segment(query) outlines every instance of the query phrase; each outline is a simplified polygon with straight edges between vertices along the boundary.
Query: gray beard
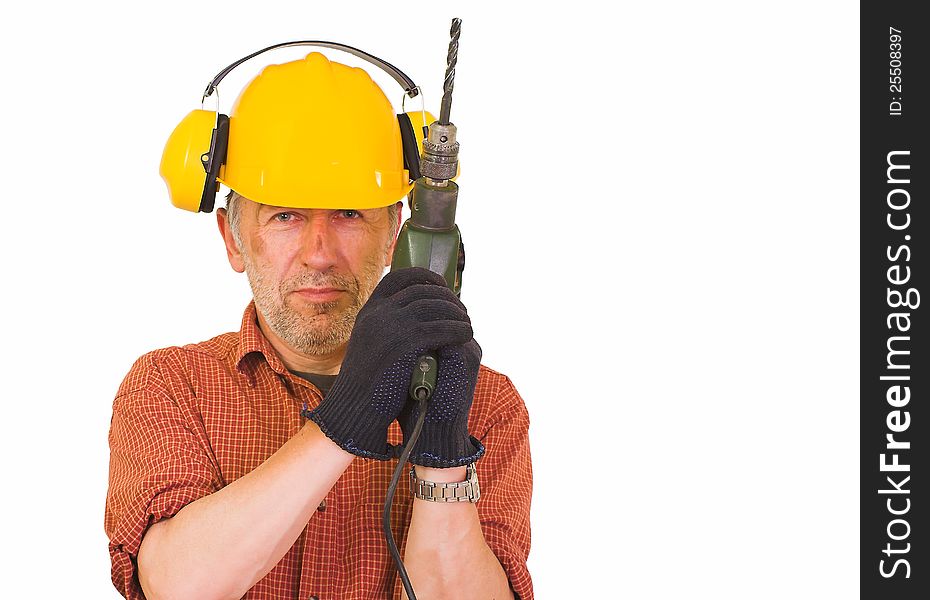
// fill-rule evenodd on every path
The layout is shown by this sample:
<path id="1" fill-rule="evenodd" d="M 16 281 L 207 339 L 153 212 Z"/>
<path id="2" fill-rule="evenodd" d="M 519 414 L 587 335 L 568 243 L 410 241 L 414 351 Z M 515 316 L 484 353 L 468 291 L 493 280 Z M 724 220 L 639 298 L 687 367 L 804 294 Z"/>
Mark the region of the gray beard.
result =
<path id="1" fill-rule="evenodd" d="M 360 280 L 354 277 L 347 277 L 334 274 L 306 273 L 281 282 L 275 290 L 248 255 L 243 253 L 245 269 L 252 290 L 256 308 L 274 333 L 297 352 L 306 355 L 326 355 L 331 354 L 347 343 L 351 335 L 358 313 L 376 286 L 383 270 L 373 263 L 366 264 Z M 341 311 L 337 308 L 339 301 L 314 304 L 312 313 L 301 312 L 288 305 L 285 299 L 288 292 L 307 287 L 334 287 L 344 289 L 352 298 L 350 305 Z"/>

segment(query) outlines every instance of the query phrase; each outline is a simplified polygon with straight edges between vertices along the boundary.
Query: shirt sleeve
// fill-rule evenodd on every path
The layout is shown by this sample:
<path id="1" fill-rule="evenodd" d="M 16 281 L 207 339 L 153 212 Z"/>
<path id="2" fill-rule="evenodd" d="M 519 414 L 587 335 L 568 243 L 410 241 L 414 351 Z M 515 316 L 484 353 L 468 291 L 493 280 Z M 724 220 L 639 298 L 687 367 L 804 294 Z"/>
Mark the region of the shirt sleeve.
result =
<path id="1" fill-rule="evenodd" d="M 530 549 L 530 509 L 532 490 L 532 469 L 528 435 L 529 417 L 524 403 L 509 378 L 502 376 L 502 380 L 497 396 L 493 402 L 502 408 L 481 439 L 486 448 L 486 454 L 476 463 L 481 491 L 481 498 L 477 504 L 480 522 L 486 542 L 502 564 L 515 594 L 522 600 L 533 600 L 532 582 L 526 563 Z"/>
<path id="2" fill-rule="evenodd" d="M 112 581 L 119 592 L 128 599 L 144 599 L 136 569 L 136 560 L 143 536 L 152 524 L 175 515 L 184 506 L 221 488 L 219 472 L 193 405 L 189 384 L 185 385 L 180 362 L 157 352 L 143 356 L 135 363 L 120 388 L 114 402 L 109 438 L 110 451 L 109 482 L 105 512 L 105 528 L 109 541 Z"/>

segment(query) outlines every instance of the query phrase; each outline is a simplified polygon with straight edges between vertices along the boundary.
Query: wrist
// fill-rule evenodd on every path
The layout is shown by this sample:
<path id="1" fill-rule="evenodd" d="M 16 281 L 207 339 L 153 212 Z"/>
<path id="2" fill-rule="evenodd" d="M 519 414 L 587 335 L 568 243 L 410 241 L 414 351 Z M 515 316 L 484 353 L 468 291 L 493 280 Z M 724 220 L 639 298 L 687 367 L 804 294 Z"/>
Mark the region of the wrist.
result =
<path id="1" fill-rule="evenodd" d="M 296 437 L 302 439 L 304 443 L 313 448 L 317 448 L 331 458 L 340 457 L 347 466 L 356 458 L 356 455 L 346 451 L 324 433 L 314 421 L 308 420 L 301 428 Z"/>
<path id="2" fill-rule="evenodd" d="M 438 468 L 426 467 L 415 465 L 414 467 L 416 475 L 419 479 L 440 483 L 452 483 L 461 482 L 466 480 L 466 466 L 447 468 Z"/>
<path id="3" fill-rule="evenodd" d="M 313 423 L 324 436 L 344 451 L 350 454 L 361 457 L 382 460 L 387 460 L 393 457 L 392 450 L 387 443 L 387 426 L 382 428 L 381 424 L 363 416 L 351 418 L 350 413 L 338 411 L 340 407 L 330 410 L 322 405 L 311 411 L 305 404 L 301 414 L 309 423 Z"/>

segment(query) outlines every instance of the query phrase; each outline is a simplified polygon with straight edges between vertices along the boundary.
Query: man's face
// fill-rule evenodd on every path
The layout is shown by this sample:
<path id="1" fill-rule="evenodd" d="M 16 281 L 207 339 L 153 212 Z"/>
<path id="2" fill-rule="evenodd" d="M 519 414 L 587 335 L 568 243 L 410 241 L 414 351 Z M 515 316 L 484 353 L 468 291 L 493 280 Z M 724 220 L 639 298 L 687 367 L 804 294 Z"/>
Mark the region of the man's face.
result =
<path id="1" fill-rule="evenodd" d="M 357 210 L 297 209 L 268 206 L 241 199 L 240 234 L 242 246 L 238 253 L 230 248 L 230 236 L 224 231 L 231 264 L 239 272 L 246 271 L 258 311 L 273 332 L 294 350 L 304 355 L 324 355 L 332 353 L 348 341 L 358 313 L 373 291 L 390 261 L 394 246 L 387 208 Z"/>

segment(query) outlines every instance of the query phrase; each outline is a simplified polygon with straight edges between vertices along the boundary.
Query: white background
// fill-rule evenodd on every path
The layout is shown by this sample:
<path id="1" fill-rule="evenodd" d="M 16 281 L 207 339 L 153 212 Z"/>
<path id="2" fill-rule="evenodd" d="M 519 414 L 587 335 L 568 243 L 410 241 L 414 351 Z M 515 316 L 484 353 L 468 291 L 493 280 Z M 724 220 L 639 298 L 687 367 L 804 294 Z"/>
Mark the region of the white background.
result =
<path id="1" fill-rule="evenodd" d="M 424 88 L 429 108 L 437 113 L 451 16 L 464 18 L 452 114 L 463 146 L 458 220 L 469 252 L 463 293 L 488 365 L 511 376 L 529 408 L 535 475 L 531 566 L 538 597 L 713 598 L 848 598 L 858 593 L 858 276 L 859 6 L 842 2 L 784 2 L 765 6 L 739 2 L 622 3 L 571 2 L 556 8 L 500 2 L 463 9 L 435 2 L 351 4 L 186 1 L 141 4 L 88 2 L 6 7 L 0 30 L 3 58 L 0 240 L 3 262 L 3 488 L 5 596 L 113 598 L 103 520 L 108 458 L 107 436 L 113 393 L 136 357 L 154 348 L 196 341 L 237 328 L 249 294 L 245 279 L 229 269 L 213 217 L 173 210 L 157 170 L 163 145 L 175 124 L 199 103 L 204 86 L 222 67 L 260 47 L 291 39 L 328 39 L 361 47 L 401 67 Z M 261 58 L 241 67 L 220 86 L 221 108 L 228 111 L 240 88 L 267 63 Z M 388 77 L 375 75 L 399 109 L 400 91 Z M 298 49 L 267 60 L 281 62 L 303 55 Z M 330 51 L 331 58 L 356 65 L 355 58 Z"/>

